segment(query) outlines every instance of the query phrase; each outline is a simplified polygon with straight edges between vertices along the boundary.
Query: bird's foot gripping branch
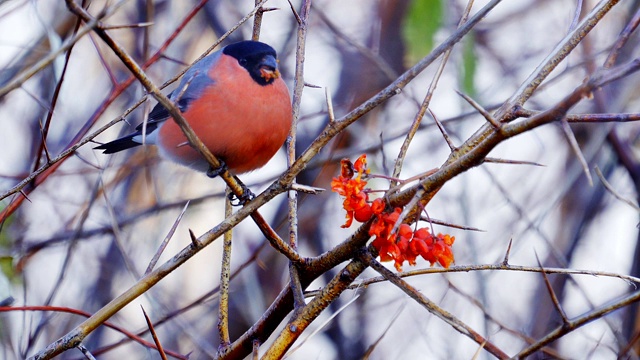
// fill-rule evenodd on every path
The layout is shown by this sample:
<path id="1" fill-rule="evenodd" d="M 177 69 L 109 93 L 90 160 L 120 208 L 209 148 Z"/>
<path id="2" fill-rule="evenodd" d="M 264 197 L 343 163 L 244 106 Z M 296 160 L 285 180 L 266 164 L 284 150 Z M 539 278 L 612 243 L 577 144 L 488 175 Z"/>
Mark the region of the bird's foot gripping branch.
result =
<path id="1" fill-rule="evenodd" d="M 401 272 L 403 263 L 407 261 L 412 266 L 416 264 L 416 258 L 421 257 L 430 262 L 431 266 L 438 263 L 447 269 L 454 261 L 454 256 L 451 248 L 456 238 L 447 234 L 432 235 L 425 227 L 413 229 L 409 224 L 403 223 L 396 227 L 403 209 L 399 207 L 392 209 L 387 208 L 384 198 L 378 198 L 372 201 L 369 200 L 370 189 L 365 188 L 370 171 L 367 167 L 366 155 L 362 154 L 354 163 L 347 159 L 341 160 L 341 175 L 332 179 L 331 186 L 333 191 L 344 197 L 343 207 L 346 211 L 346 222 L 342 227 L 350 227 L 354 219 L 359 222 L 367 222 L 373 218 L 369 231 L 369 235 L 375 238 L 371 244 L 377 251 L 381 261 L 394 261 L 397 270 Z"/>

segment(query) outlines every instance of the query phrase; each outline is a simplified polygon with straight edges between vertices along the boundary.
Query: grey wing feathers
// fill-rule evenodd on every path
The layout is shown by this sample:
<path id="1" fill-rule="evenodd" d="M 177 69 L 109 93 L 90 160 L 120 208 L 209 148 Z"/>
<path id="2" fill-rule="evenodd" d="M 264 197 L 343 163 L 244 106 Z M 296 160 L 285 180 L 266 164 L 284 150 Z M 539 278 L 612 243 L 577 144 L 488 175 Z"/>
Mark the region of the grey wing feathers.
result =
<path id="1" fill-rule="evenodd" d="M 207 71 L 217 61 L 220 56 L 221 52 L 219 51 L 206 57 L 196 64 L 185 73 L 179 85 L 168 97 L 175 102 L 175 98 L 179 96 L 181 98 L 177 101 L 177 105 L 181 112 L 185 112 L 192 100 L 197 99 L 200 95 L 207 87 L 212 85 L 215 82 L 208 76 Z M 103 154 L 111 154 L 141 145 L 139 138 L 142 134 L 143 123 L 136 127 L 136 132 L 134 133 L 96 147 L 93 149 L 103 150 Z M 149 134 L 156 130 L 162 122 L 167 120 L 170 116 L 169 112 L 161 104 L 157 104 L 150 112 L 146 127 L 146 133 Z"/>

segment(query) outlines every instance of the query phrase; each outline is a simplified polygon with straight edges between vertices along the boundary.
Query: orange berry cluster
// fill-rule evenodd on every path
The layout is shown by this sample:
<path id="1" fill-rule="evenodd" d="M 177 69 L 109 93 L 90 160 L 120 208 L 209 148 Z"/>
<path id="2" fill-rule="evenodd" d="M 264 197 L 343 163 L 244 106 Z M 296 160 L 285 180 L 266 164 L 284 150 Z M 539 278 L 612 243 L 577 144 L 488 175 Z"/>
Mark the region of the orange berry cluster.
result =
<path id="1" fill-rule="evenodd" d="M 394 265 L 397 271 L 402 271 L 402 266 L 405 260 L 412 266 L 416 266 L 416 258 L 420 256 L 429 261 L 432 267 L 437 261 L 443 267 L 448 268 L 454 261 L 454 256 L 451 247 L 456 238 L 446 234 L 439 234 L 434 236 L 425 228 L 420 228 L 414 231 L 408 224 L 401 224 L 397 232 L 392 234 L 393 228 L 397 221 L 401 213 L 402 208 L 397 208 L 391 213 L 377 213 L 369 231 L 369 236 L 375 236 L 372 246 L 378 251 L 381 261 L 394 261 Z M 375 199 L 374 204 L 376 202 L 382 199 Z"/>
<path id="2" fill-rule="evenodd" d="M 343 204 L 343 208 L 347 211 L 346 218 L 346 223 L 341 227 L 346 228 L 351 226 L 354 218 L 360 222 L 366 222 L 371 218 L 372 214 L 371 206 L 368 202 L 368 194 L 363 191 L 368 182 L 362 178 L 364 175 L 370 173 L 366 166 L 366 154 L 362 154 L 353 165 L 349 159 L 341 159 L 341 176 L 332 179 L 331 186 L 332 190 L 345 198 Z M 355 172 L 358 175 L 354 178 Z"/>
<path id="3" fill-rule="evenodd" d="M 402 264 L 407 260 L 411 266 L 416 265 L 416 258 L 420 256 L 429 261 L 432 267 L 436 262 L 447 269 L 454 261 L 454 257 L 451 247 L 456 238 L 446 234 L 439 234 L 434 236 L 425 228 L 421 228 L 414 231 L 408 224 L 401 224 L 397 232 L 393 233 L 393 229 L 400 216 L 402 209 L 397 207 L 391 212 L 385 212 L 385 202 L 382 198 L 375 199 L 370 205 L 367 192 L 363 190 L 368 182 L 362 178 L 370 172 L 366 167 L 366 155 L 361 155 L 353 165 L 348 159 L 341 160 L 341 175 L 333 179 L 331 183 L 332 190 L 344 197 L 343 208 L 347 211 L 346 222 L 342 227 L 350 227 L 354 219 L 360 222 L 365 222 L 375 216 L 369 231 L 369 236 L 375 236 L 372 246 L 379 252 L 381 261 L 394 261 L 397 270 L 402 272 Z"/>

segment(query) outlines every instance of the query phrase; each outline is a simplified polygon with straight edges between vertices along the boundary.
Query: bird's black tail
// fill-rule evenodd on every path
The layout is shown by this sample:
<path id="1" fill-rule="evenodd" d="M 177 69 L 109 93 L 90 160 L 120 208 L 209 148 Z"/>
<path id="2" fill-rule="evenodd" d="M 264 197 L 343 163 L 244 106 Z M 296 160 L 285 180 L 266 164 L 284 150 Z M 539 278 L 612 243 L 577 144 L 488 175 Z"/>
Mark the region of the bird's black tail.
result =
<path id="1" fill-rule="evenodd" d="M 99 150 L 104 150 L 102 154 L 110 154 L 118 152 L 134 147 L 141 145 L 141 143 L 134 141 L 133 138 L 141 134 L 135 133 L 115 140 L 101 145 L 94 148 L 94 149 Z"/>

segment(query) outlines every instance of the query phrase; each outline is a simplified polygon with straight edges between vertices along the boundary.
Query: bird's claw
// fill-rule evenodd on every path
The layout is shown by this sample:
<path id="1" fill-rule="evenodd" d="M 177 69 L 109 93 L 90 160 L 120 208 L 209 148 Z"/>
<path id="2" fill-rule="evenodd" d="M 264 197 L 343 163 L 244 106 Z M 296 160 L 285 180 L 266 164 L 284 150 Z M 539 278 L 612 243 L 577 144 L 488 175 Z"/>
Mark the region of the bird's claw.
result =
<path id="1" fill-rule="evenodd" d="M 242 186 L 243 192 L 243 193 L 240 197 L 236 196 L 236 194 L 232 192 L 228 194 L 228 198 L 232 206 L 243 206 L 248 202 L 255 198 L 256 197 L 254 193 L 249 190 L 246 186 Z M 234 201 L 238 201 L 236 202 L 234 204 Z"/>
<path id="2" fill-rule="evenodd" d="M 242 189 L 242 195 L 239 197 L 234 194 L 236 193 L 230 192 L 227 196 L 232 206 L 242 206 L 256 197 L 247 187 L 238 180 L 239 183 Z M 210 167 L 206 173 L 209 178 L 214 178 L 222 174 L 228 170 L 227 166 L 225 162 L 219 159 L 220 163 L 220 166 L 216 168 Z"/>
<path id="3" fill-rule="evenodd" d="M 211 167 L 207 170 L 206 174 L 209 178 L 213 178 L 217 177 L 227 171 L 228 169 L 225 162 L 219 159 L 220 165 L 219 167 L 215 168 Z"/>

